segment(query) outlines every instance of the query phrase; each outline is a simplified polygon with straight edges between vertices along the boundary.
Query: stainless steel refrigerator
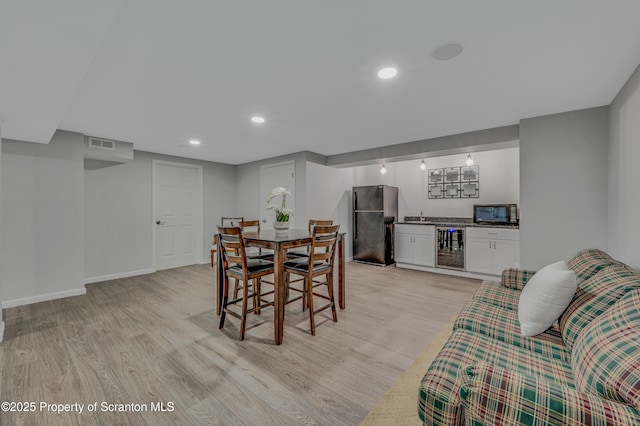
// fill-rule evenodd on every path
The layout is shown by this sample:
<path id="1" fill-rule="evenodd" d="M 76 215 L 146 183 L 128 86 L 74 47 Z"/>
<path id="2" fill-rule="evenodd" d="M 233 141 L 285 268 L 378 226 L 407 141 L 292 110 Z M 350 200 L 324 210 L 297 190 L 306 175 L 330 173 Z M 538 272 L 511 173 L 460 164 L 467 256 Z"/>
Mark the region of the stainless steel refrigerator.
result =
<path id="1" fill-rule="evenodd" d="M 398 188 L 386 185 L 365 186 L 353 187 L 353 257 L 354 261 L 385 265 L 394 264 L 394 223 L 398 217 Z"/>

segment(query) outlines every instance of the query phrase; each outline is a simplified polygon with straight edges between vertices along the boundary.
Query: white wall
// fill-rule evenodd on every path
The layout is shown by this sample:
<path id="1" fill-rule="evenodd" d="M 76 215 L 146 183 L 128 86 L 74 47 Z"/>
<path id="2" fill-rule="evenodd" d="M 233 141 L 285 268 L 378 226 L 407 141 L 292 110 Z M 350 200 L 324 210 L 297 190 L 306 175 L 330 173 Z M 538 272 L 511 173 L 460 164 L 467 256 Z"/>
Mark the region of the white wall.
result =
<path id="1" fill-rule="evenodd" d="M 3 285 L 3 308 L 85 293 L 83 272 L 84 266 L 83 136 L 77 133 L 57 131 L 48 145 L 3 140 L 2 146 L 2 252 L 1 281 Z"/>
<path id="2" fill-rule="evenodd" d="M 519 203 L 519 148 L 508 149 L 484 151 L 472 153 L 474 164 L 479 165 L 479 197 L 459 199 L 428 199 L 428 190 L 427 173 L 429 169 L 464 166 L 467 154 L 450 155 L 423 159 L 427 168 L 423 172 L 419 167 L 421 160 L 412 160 L 384 164 L 388 171 L 384 176 L 379 172 L 382 164 L 354 167 L 354 185 L 373 185 L 384 184 L 399 187 L 399 219 L 403 220 L 405 216 L 418 216 L 422 210 L 425 216 L 436 217 L 473 217 L 473 204 L 494 203 Z"/>
<path id="3" fill-rule="evenodd" d="M 638 187 L 640 180 L 640 168 L 637 163 L 640 158 L 640 67 L 638 67 L 615 98 L 610 107 L 610 140 L 608 168 L 609 183 L 608 188 L 608 203 L 609 209 L 607 229 L 608 241 L 608 251 L 610 255 L 636 268 L 640 268 L 640 223 L 637 218 L 640 207 L 640 199 Z"/>
<path id="4" fill-rule="evenodd" d="M 345 239 L 345 254 L 347 258 L 352 257 L 351 230 L 351 214 L 352 210 L 351 197 L 353 182 L 353 170 L 349 168 L 345 169 L 338 169 L 311 162 L 307 162 L 306 170 L 307 176 L 306 200 L 308 217 L 303 218 L 305 224 L 310 219 L 332 219 L 336 225 L 341 225 L 340 232 L 346 232 Z"/>
<path id="5" fill-rule="evenodd" d="M 128 163 L 90 170 L 84 168 L 84 135 L 58 130 L 48 145 L 4 140 L 2 144 L 2 180 L 1 229 L 2 235 L 0 279 L 2 286 L 2 307 L 8 307 L 85 293 L 84 283 L 153 271 L 152 170 L 152 159 L 197 164 L 203 167 L 203 197 L 205 214 L 203 220 L 203 262 L 208 260 L 211 240 L 221 216 L 235 214 L 235 166 L 135 151 L 135 160 Z"/>
<path id="6" fill-rule="evenodd" d="M 608 131 L 608 106 L 527 119 L 520 122 L 520 181 L 521 219 L 520 226 L 522 267 L 535 270 L 547 264 L 572 257 L 580 250 L 587 248 L 607 249 L 607 171 Z"/>
<path id="7" fill-rule="evenodd" d="M 152 213 L 152 159 L 200 165 L 203 167 L 203 194 L 204 206 L 203 247 L 204 261 L 209 259 L 209 250 L 211 241 L 221 217 L 235 214 L 235 166 L 138 151 L 134 151 L 134 161 L 93 170 L 84 170 L 85 188 L 85 255 L 84 275 L 87 282 L 92 282 L 153 271 L 153 235 L 154 229 Z"/>
<path id="8" fill-rule="evenodd" d="M 136 151 L 133 161 L 93 170 L 84 170 L 85 189 L 84 193 L 85 215 L 85 223 L 84 238 L 86 251 L 84 269 L 84 277 L 89 282 L 105 279 L 114 274 L 128 274 L 152 272 L 152 213 L 152 181 L 150 160 Z"/>

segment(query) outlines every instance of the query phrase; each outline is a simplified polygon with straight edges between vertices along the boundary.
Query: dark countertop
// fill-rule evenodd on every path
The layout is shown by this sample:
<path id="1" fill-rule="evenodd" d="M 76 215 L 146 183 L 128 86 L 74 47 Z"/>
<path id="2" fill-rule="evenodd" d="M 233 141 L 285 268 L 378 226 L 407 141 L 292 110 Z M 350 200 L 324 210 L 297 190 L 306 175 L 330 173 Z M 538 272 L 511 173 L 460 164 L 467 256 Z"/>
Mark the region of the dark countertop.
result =
<path id="1" fill-rule="evenodd" d="M 419 217 L 405 216 L 404 220 L 395 224 L 421 225 L 429 225 L 445 227 L 467 227 L 490 228 L 519 229 L 519 225 L 491 224 L 478 224 L 473 222 L 473 219 L 469 218 L 453 218 L 440 217 L 436 218 L 430 217 L 424 217 L 422 222 Z"/>

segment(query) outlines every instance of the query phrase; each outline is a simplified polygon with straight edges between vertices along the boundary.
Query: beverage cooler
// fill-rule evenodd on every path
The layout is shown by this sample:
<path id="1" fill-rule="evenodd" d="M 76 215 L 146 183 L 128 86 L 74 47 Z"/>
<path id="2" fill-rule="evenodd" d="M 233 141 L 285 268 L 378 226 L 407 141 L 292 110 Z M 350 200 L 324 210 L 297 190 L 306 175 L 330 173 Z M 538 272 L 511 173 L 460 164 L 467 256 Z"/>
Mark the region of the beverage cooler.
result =
<path id="1" fill-rule="evenodd" d="M 436 267 L 443 268 L 461 270 L 465 270 L 465 228 L 455 227 L 436 227 L 437 234 L 436 259 Z"/>

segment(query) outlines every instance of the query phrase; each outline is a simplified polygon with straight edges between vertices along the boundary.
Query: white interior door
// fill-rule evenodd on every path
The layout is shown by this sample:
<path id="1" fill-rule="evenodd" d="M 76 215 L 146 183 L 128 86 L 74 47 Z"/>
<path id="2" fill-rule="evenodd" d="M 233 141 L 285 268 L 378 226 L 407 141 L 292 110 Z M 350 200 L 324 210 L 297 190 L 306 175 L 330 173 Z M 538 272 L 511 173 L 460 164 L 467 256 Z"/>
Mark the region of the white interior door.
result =
<path id="1" fill-rule="evenodd" d="M 201 205 L 201 170 L 200 166 L 179 165 L 154 161 L 154 189 L 155 237 L 156 269 L 158 270 L 188 265 L 197 263 L 202 258 Z"/>
<path id="2" fill-rule="evenodd" d="M 267 211 L 265 208 L 269 194 L 274 187 L 284 187 L 293 194 L 287 197 L 286 202 L 286 207 L 292 209 L 294 213 L 290 218 L 290 227 L 295 228 L 295 165 L 294 161 L 290 161 L 261 167 L 261 219 L 263 224 L 267 225 L 275 222 L 275 212 L 271 210 Z M 281 198 L 272 200 L 280 204 Z"/>

